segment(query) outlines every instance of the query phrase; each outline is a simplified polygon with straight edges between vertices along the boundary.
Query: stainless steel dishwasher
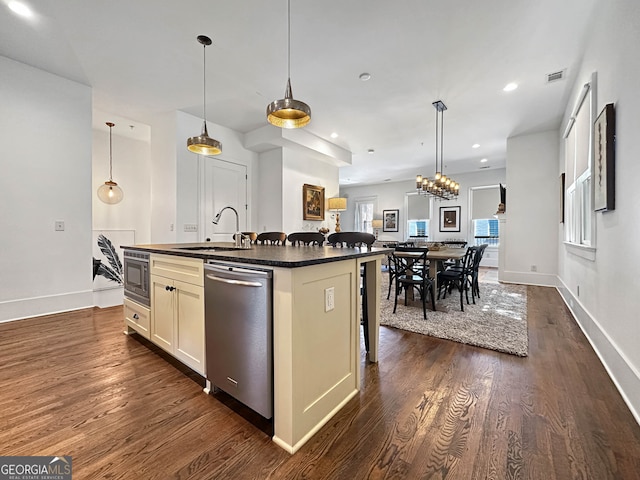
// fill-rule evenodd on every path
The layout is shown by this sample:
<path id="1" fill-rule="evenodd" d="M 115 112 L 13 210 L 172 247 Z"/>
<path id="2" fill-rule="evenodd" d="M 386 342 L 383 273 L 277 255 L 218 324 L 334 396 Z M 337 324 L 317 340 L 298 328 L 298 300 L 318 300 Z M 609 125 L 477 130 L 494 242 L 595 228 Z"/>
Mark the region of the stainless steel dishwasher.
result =
<path id="1" fill-rule="evenodd" d="M 207 378 L 213 386 L 226 392 L 267 419 L 273 417 L 273 367 L 272 334 L 272 271 L 268 270 L 240 267 L 230 264 L 211 262 L 205 265 L 205 329 Z"/>

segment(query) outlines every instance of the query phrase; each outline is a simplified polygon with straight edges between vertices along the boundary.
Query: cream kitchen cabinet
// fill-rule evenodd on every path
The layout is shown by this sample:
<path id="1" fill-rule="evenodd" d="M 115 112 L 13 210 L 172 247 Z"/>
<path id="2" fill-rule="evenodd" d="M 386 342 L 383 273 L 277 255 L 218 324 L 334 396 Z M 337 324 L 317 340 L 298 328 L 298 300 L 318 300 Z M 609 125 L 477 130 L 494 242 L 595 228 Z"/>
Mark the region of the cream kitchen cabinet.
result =
<path id="1" fill-rule="evenodd" d="M 128 329 L 127 333 L 133 330 L 145 338 L 150 339 L 150 309 L 126 298 L 124 300 L 124 307 L 125 325 Z"/>
<path id="2" fill-rule="evenodd" d="M 162 255 L 150 255 L 150 271 L 151 323 L 150 340 L 200 374 L 205 375 L 204 297 L 203 278 L 203 261 L 199 259 Z"/>

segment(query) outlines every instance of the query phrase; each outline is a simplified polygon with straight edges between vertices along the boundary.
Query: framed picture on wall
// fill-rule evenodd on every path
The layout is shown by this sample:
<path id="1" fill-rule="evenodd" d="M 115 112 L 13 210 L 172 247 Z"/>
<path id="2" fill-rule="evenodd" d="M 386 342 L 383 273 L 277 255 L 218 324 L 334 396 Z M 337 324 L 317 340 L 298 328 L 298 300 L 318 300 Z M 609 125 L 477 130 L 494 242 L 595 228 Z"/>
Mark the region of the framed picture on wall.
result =
<path id="1" fill-rule="evenodd" d="M 594 211 L 607 211 L 615 209 L 615 117 L 614 104 L 607 104 L 597 118 L 594 125 Z"/>
<path id="2" fill-rule="evenodd" d="M 398 208 L 393 210 L 383 210 L 383 232 L 399 232 L 399 212 Z"/>
<path id="3" fill-rule="evenodd" d="M 318 220 L 323 221 L 325 214 L 325 188 L 320 186 L 305 184 L 303 186 L 303 220 Z"/>
<path id="4" fill-rule="evenodd" d="M 460 232 L 460 218 L 461 206 L 454 206 L 452 207 L 440 207 L 440 219 L 439 232 Z"/>

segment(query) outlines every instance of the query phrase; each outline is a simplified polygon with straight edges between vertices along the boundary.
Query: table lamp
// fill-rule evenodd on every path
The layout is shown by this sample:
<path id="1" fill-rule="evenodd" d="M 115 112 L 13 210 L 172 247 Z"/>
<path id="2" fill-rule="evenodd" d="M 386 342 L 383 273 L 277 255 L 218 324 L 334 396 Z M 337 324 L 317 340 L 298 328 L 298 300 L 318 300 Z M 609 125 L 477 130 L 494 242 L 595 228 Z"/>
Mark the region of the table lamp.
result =
<path id="1" fill-rule="evenodd" d="M 341 231 L 340 227 L 339 212 L 347 209 L 347 198 L 334 197 L 336 198 L 328 198 L 328 210 L 336 212 L 336 221 L 335 232 L 339 232 Z"/>
<path id="2" fill-rule="evenodd" d="M 379 229 L 383 227 L 383 223 L 382 219 L 376 219 L 372 220 L 372 228 L 374 229 L 375 233 L 375 238 L 378 239 L 378 237 Z"/>

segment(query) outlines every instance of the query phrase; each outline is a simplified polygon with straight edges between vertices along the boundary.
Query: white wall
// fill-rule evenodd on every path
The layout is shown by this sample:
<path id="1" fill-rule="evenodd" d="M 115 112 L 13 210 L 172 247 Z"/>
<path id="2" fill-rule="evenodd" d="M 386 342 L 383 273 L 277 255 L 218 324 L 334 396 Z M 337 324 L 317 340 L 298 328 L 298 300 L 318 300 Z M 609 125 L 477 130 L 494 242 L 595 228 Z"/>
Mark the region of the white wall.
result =
<path id="1" fill-rule="evenodd" d="M 200 133 L 202 128 L 202 119 L 182 112 L 176 112 L 175 148 L 174 169 L 176 176 L 173 180 L 176 184 L 176 211 L 175 226 L 176 242 L 193 242 L 201 240 L 202 236 L 197 233 L 184 232 L 183 224 L 198 224 L 200 220 L 202 179 L 200 177 L 202 170 L 200 163 L 204 157 L 187 151 L 186 144 L 188 138 Z M 249 182 L 247 190 L 248 216 L 251 225 L 255 222 L 256 215 L 253 206 L 253 199 L 255 187 L 258 183 L 255 172 L 258 155 L 244 148 L 243 143 L 244 135 L 228 128 L 207 121 L 209 135 L 222 143 L 222 153 L 215 158 L 233 163 L 246 166 Z"/>
<path id="2" fill-rule="evenodd" d="M 0 156 L 2 164 L 0 195 L 0 220 L 3 228 L 0 239 L 0 321 L 92 306 L 92 231 L 91 208 L 92 203 L 91 180 L 91 88 L 8 59 L 0 56 L 0 103 L 2 111 L 0 118 Z M 54 231 L 55 221 L 65 221 L 65 231 Z"/>
<path id="3" fill-rule="evenodd" d="M 637 142 L 637 133 L 640 129 L 640 97 L 637 90 L 640 73 L 640 57 L 636 52 L 640 39 L 640 30 L 637 23 L 640 16 L 640 3 L 635 0 L 614 0 L 598 3 L 582 64 L 574 90 L 573 100 L 593 71 L 597 72 L 596 109 L 598 114 L 607 103 L 614 103 L 616 108 L 616 211 L 595 214 L 596 230 L 596 249 L 595 262 L 572 254 L 559 240 L 560 289 L 588 337 L 640 423 L 640 323 L 637 318 L 640 307 L 637 274 L 640 270 L 640 257 L 634 253 L 633 244 L 640 236 L 638 209 L 640 202 L 640 190 L 637 185 L 640 178 L 640 147 Z M 572 103 L 565 110 L 565 120 L 569 116 Z M 560 171 L 564 170 L 563 159 L 559 158 Z"/>
<path id="4" fill-rule="evenodd" d="M 560 183 L 557 166 L 559 151 L 559 135 L 556 130 L 512 137 L 507 140 L 506 232 L 501 240 L 501 248 L 505 248 L 504 256 L 505 262 L 500 268 L 500 280 L 509 282 L 555 286 L 557 275 L 557 235 L 560 217 Z"/>
<path id="5" fill-rule="evenodd" d="M 488 169 L 472 173 L 454 175 L 456 181 L 462 184 L 458 199 L 450 201 L 431 201 L 431 216 L 429 228 L 429 241 L 441 241 L 449 239 L 462 239 L 471 243 L 472 237 L 472 230 L 469 212 L 469 190 L 473 187 L 492 185 L 505 184 L 505 169 Z M 409 192 L 415 192 L 415 181 L 410 180 L 402 182 L 391 182 L 372 185 L 356 186 L 342 186 L 340 190 L 341 196 L 348 196 L 348 210 L 341 215 L 341 222 L 342 230 L 346 231 L 355 230 L 355 204 L 357 200 L 367 197 L 375 197 L 377 206 L 373 218 L 382 219 L 382 210 L 396 209 L 400 210 L 400 217 L 399 232 L 384 232 L 380 228 L 378 240 L 403 241 L 407 238 L 406 226 L 407 210 L 406 212 L 405 194 Z M 439 232 L 439 207 L 461 206 L 461 232 Z"/>
<path id="6" fill-rule="evenodd" d="M 124 194 L 123 200 L 115 205 L 109 205 L 102 202 L 97 198 L 97 190 L 109 177 L 109 133 L 93 129 L 92 168 L 92 206 L 93 230 L 135 230 L 135 243 L 150 243 L 150 237 L 151 188 L 150 171 L 150 143 L 116 134 L 119 128 L 129 128 L 125 125 L 115 125 L 113 129 L 112 139 L 113 179 L 123 190 Z"/>

